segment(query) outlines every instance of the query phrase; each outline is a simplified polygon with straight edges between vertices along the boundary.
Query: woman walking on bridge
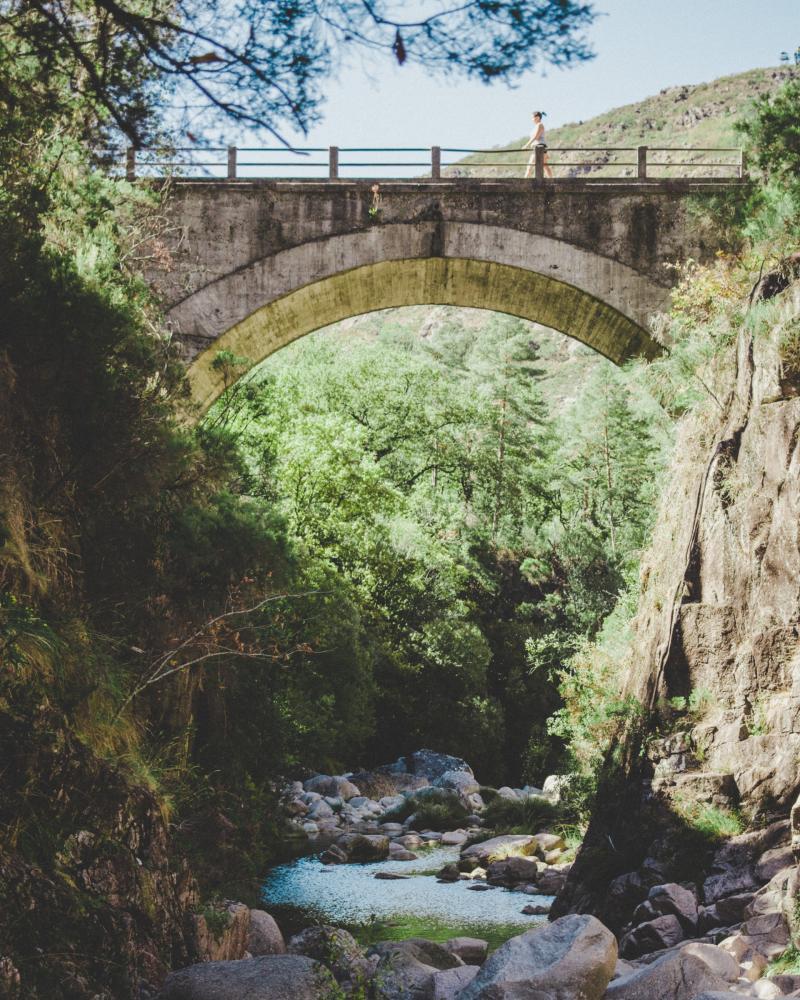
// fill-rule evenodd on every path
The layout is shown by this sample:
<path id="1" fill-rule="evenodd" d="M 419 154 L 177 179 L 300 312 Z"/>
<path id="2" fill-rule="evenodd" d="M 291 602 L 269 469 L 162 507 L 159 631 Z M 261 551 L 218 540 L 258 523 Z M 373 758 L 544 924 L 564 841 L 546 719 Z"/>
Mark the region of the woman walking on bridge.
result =
<path id="1" fill-rule="evenodd" d="M 548 162 L 547 147 L 545 139 L 545 130 L 542 119 L 546 112 L 536 111 L 532 114 L 534 128 L 530 138 L 522 149 L 532 148 L 534 151 L 529 160 L 525 174 L 525 178 L 529 178 L 536 159 L 536 147 L 541 147 L 543 150 L 543 159 L 545 175 L 549 178 L 553 178 L 553 172 Z"/>

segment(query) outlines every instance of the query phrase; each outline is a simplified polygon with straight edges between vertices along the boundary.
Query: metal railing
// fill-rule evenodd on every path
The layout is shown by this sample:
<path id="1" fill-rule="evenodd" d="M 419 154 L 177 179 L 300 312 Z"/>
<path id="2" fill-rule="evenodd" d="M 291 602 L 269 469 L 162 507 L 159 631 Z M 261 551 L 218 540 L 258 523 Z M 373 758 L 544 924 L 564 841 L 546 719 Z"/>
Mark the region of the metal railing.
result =
<path id="1" fill-rule="evenodd" d="M 483 149 L 447 147 L 309 147 L 291 150 L 284 147 L 227 147 L 127 150 L 125 168 L 126 178 L 174 176 L 195 179 L 306 179 L 335 181 L 351 179 L 437 181 L 465 178 L 501 179 L 527 176 L 544 181 L 551 171 L 555 179 L 652 181 L 685 178 L 707 181 L 741 181 L 747 176 L 744 150 L 730 147 L 637 147 L 514 147 Z M 386 178 L 385 170 L 402 170 L 403 176 Z"/>

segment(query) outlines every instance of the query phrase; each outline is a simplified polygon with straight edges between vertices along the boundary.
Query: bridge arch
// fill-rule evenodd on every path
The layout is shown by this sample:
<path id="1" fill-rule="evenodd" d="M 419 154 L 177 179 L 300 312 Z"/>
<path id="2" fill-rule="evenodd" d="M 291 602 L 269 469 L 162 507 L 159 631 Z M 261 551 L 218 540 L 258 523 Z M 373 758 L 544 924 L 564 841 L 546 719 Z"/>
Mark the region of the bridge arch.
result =
<path id="1" fill-rule="evenodd" d="M 215 363 L 221 350 L 246 359 L 248 369 L 299 337 L 349 317 L 393 307 L 442 304 L 486 309 L 529 319 L 578 339 L 618 364 L 634 356 L 655 357 L 662 349 L 647 331 L 648 317 L 665 305 L 670 291 L 627 265 L 560 240 L 485 224 L 434 221 L 409 224 L 377 225 L 368 230 L 334 236 L 280 251 L 212 281 L 175 305 L 167 314 L 187 348 L 192 399 L 201 413 L 206 411 L 227 387 L 225 368 Z"/>

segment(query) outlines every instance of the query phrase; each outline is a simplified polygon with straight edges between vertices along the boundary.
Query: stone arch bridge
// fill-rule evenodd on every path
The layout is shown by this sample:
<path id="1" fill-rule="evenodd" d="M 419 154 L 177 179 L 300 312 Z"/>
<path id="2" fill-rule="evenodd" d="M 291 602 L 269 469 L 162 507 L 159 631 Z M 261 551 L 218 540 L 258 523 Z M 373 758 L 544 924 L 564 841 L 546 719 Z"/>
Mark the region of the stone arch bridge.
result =
<path id="1" fill-rule="evenodd" d="M 171 266 L 147 274 L 166 307 L 168 321 L 188 367 L 192 396 L 203 413 L 226 388 L 226 366 L 215 362 L 223 350 L 246 360 L 242 371 L 297 338 L 342 319 L 383 308 L 423 304 L 443 304 L 490 309 L 532 320 L 582 341 L 618 364 L 638 354 L 651 359 L 662 349 L 651 333 L 651 317 L 666 307 L 677 261 L 709 259 L 716 248 L 713 233 L 690 209 L 692 197 L 719 190 L 719 183 L 682 181 L 590 182 L 572 178 L 563 181 L 483 180 L 390 181 L 376 186 L 371 181 L 191 180 L 174 182 L 169 201 Z"/>

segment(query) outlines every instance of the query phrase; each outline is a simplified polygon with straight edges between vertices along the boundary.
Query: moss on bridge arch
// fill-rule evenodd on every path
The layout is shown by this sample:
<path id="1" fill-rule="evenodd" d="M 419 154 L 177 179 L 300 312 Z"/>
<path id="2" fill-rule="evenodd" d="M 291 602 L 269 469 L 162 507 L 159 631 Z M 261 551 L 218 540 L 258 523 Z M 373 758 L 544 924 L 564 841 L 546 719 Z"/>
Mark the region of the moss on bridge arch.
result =
<path id="1" fill-rule="evenodd" d="M 438 258 L 390 260 L 351 269 L 302 287 L 263 306 L 216 339 L 213 344 L 195 359 L 188 371 L 192 400 L 203 414 L 231 383 L 231 368 L 218 362 L 221 352 L 240 361 L 234 374 L 238 376 L 297 338 L 346 318 L 388 308 L 415 305 L 446 305 L 479 308 L 505 313 L 540 323 L 583 342 L 618 365 L 635 356 L 654 357 L 663 349 L 644 329 L 612 307 L 576 287 L 537 272 L 505 264 L 470 259 Z"/>

